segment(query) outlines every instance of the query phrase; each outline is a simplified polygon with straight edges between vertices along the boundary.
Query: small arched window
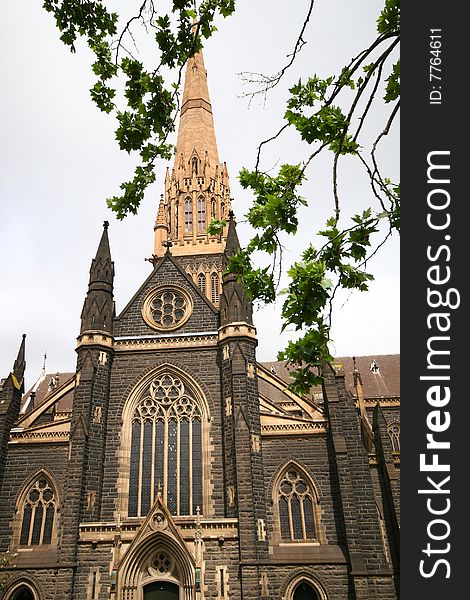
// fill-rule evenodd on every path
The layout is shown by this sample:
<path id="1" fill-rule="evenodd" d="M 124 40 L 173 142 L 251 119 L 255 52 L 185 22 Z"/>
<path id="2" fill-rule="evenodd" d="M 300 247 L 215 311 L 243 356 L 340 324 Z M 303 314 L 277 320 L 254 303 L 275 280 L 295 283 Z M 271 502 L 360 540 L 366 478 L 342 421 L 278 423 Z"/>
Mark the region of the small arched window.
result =
<path id="1" fill-rule="evenodd" d="M 206 275 L 203 273 L 199 273 L 198 276 L 197 281 L 198 287 L 201 291 L 201 292 L 205 294 L 206 292 Z"/>
<path id="2" fill-rule="evenodd" d="M 29 546 L 48 545 L 52 543 L 56 514 L 56 505 L 57 501 L 52 484 L 46 476 L 41 474 L 29 487 L 26 493 L 23 497 L 21 509 L 21 526 L 19 544 L 21 546 Z"/>
<path id="3" fill-rule="evenodd" d="M 212 273 L 211 276 L 211 300 L 214 305 L 218 305 L 219 301 L 219 277 L 217 273 Z"/>
<path id="4" fill-rule="evenodd" d="M 296 466 L 290 466 L 284 473 L 279 482 L 277 489 L 277 498 L 281 538 L 284 541 L 309 541 L 316 540 L 317 536 L 315 520 L 315 509 L 316 501 L 314 490 L 311 484 Z"/>
<path id="5" fill-rule="evenodd" d="M 319 600 L 319 596 L 314 588 L 309 582 L 305 581 L 301 581 L 296 587 L 292 596 L 292 600 Z"/>
<path id="6" fill-rule="evenodd" d="M 193 230 L 193 223 L 192 206 L 192 202 L 191 198 L 186 198 L 185 203 L 185 233 L 191 233 Z"/>
<path id="7" fill-rule="evenodd" d="M 9 600 L 36 600 L 38 597 L 31 587 L 27 584 L 21 584 L 14 587 L 14 589 L 5 597 Z"/>
<path id="8" fill-rule="evenodd" d="M 191 163 L 192 167 L 192 174 L 197 176 L 198 174 L 198 160 L 196 156 L 195 155 L 192 159 Z"/>
<path id="9" fill-rule="evenodd" d="M 205 200 L 202 196 L 198 198 L 197 212 L 198 216 L 198 232 L 205 232 L 206 230 L 206 209 Z"/>
<path id="10" fill-rule="evenodd" d="M 392 423 L 388 428 L 388 434 L 390 438 L 392 447 L 392 451 L 399 453 L 400 451 L 400 423 Z"/>
<path id="11" fill-rule="evenodd" d="M 202 417 L 200 409 L 191 391 L 180 378 L 167 372 L 155 378 L 149 385 L 135 408 L 132 419 L 128 517 L 147 515 L 160 488 L 166 504 L 173 515 L 196 515 L 199 508 L 202 512 Z"/>

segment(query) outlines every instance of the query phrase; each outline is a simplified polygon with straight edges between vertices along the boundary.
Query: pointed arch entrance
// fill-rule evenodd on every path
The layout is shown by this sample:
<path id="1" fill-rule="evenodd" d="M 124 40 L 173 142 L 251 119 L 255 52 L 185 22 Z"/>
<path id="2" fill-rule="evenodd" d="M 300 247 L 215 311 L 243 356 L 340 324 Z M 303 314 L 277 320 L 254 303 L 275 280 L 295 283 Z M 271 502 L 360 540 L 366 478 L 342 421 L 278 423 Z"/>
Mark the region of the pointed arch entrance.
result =
<path id="1" fill-rule="evenodd" d="M 179 586 L 174 583 L 170 582 L 163 581 L 161 582 L 154 582 L 149 584 L 144 587 L 143 592 L 143 600 L 179 600 Z"/>
<path id="2" fill-rule="evenodd" d="M 123 557 L 117 569 L 117 583 L 116 598 L 124 600 L 195 600 L 196 584 L 196 568 L 201 559 L 200 545 L 195 541 L 194 554 L 189 550 L 160 494 L 159 494 L 153 508 L 148 515 L 136 537 Z"/>

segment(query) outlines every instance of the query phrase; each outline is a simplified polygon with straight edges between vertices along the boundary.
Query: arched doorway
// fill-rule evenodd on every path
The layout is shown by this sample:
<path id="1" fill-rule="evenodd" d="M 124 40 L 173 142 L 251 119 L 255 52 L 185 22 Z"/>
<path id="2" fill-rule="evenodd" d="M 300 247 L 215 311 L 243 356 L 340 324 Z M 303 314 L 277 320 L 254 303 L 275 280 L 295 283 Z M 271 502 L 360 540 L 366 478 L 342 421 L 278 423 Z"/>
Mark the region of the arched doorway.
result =
<path id="1" fill-rule="evenodd" d="M 315 590 L 308 582 L 302 581 L 295 589 L 293 596 L 293 600 L 319 600 L 318 595 Z"/>
<path id="2" fill-rule="evenodd" d="M 163 582 L 154 582 L 149 584 L 145 586 L 143 592 L 143 596 L 144 600 L 179 600 L 179 586 L 175 584 L 170 582 Z"/>
<path id="3" fill-rule="evenodd" d="M 20 586 L 22 587 L 16 589 L 12 594 L 10 597 L 11 600 L 35 600 L 35 596 L 34 594 L 29 587 L 24 586 Z"/>

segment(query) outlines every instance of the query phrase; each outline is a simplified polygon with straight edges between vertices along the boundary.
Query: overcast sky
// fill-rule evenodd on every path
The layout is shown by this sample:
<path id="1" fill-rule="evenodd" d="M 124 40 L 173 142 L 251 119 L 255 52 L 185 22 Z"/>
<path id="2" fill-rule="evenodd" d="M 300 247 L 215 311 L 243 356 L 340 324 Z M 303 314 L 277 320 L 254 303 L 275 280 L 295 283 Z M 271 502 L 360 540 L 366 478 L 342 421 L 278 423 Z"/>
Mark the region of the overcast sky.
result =
<path id="1" fill-rule="evenodd" d="M 131 176 L 134 160 L 119 150 L 114 139 L 114 119 L 99 112 L 90 101 L 88 91 L 93 84 L 88 50 L 72 55 L 60 41 L 51 16 L 34 0 L 0 4 L 0 52 L 2 67 L 0 170 L 0 378 L 10 371 L 23 333 L 27 334 L 27 386 L 37 379 L 47 350 L 47 372 L 75 370 L 75 346 L 80 324 L 80 313 L 87 288 L 90 263 L 95 254 L 104 220 L 110 221 L 109 235 L 115 268 L 115 297 L 118 314 L 152 269 L 144 259 L 152 254 L 154 221 L 166 163 L 158 164 L 157 183 L 150 189 L 138 214 L 119 223 L 105 205 L 105 198 L 116 193 L 120 183 Z M 219 30 L 204 49 L 220 159 L 226 161 L 231 177 L 231 188 L 241 241 L 246 243 L 251 233 L 242 220 L 250 204 L 250 195 L 239 186 L 236 176 L 242 166 L 253 167 L 258 144 L 280 128 L 288 89 L 301 75 L 334 73 L 375 37 L 375 19 L 383 3 L 379 0 L 317 0 L 302 53 L 281 84 L 267 96 L 266 102 L 255 101 L 249 106 L 241 96 L 245 90 L 237 73 L 244 71 L 276 73 L 287 61 L 307 9 L 308 1 L 239 0 L 236 15 L 220 23 Z M 332 351 L 336 356 L 399 353 L 399 242 L 397 235 L 369 265 L 376 278 L 369 293 L 342 296 L 336 307 Z M 310 204 L 301 214 L 302 227 L 294 239 L 286 240 L 285 265 L 292 264 L 332 213 L 329 163 L 323 159 L 311 168 L 303 191 Z M 279 306 L 258 308 L 254 314 L 259 340 L 258 360 L 274 360 L 293 332 L 280 333 Z M 340 185 L 345 214 L 361 211 L 372 203 L 367 181 L 350 161 L 345 160 Z M 286 162 L 297 162 L 308 156 L 308 149 L 293 133 L 270 145 L 262 157 L 265 170 Z M 398 180 L 398 135 L 388 139 L 382 153 L 386 175 Z M 377 113 L 371 136 L 380 132 L 388 112 Z"/>

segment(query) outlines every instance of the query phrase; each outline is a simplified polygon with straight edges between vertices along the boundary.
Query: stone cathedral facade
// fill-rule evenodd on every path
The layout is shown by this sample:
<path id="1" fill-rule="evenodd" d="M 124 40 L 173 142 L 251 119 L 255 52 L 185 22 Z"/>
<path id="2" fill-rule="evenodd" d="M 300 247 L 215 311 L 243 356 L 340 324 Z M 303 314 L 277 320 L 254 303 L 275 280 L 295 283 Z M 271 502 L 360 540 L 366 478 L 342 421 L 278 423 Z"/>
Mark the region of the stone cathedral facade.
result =
<path id="1" fill-rule="evenodd" d="M 114 273 L 106 222 L 90 271 L 88 292 L 82 309 L 75 373 L 42 374 L 33 387 L 24 393 L 25 347 L 24 337 L 11 372 L 0 384 L 0 555 L 8 558 L 1 575 L 3 600 L 248 600 L 394 600 L 398 598 L 399 464 L 399 398 L 393 385 L 397 366 L 390 357 L 354 364 L 347 360 L 323 367 L 324 385 L 306 397 L 295 396 L 286 386 L 287 370 L 281 363 L 259 364 L 256 359 L 257 340 L 250 300 L 234 277 L 223 272 L 228 257 L 238 246 L 227 168 L 219 159 L 205 69 L 201 53 L 188 61 L 174 166 L 167 174 L 154 229 L 155 241 L 151 273 L 117 317 L 113 297 Z M 221 236 L 208 235 L 207 226 L 212 218 L 225 218 L 228 222 Z"/>

